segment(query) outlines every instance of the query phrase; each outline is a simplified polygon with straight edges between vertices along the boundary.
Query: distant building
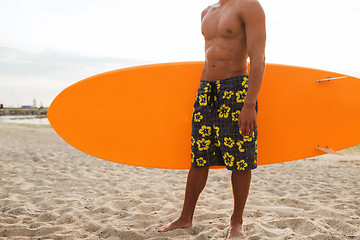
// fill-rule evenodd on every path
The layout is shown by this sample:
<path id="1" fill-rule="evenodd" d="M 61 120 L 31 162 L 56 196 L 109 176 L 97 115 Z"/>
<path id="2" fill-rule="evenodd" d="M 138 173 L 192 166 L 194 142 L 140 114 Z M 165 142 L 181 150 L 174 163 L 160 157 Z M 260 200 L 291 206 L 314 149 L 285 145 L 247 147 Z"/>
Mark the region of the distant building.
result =
<path id="1" fill-rule="evenodd" d="M 2 103 L 1 105 L 0 103 L 0 109 L 3 109 L 4 108 Z"/>
<path id="2" fill-rule="evenodd" d="M 33 106 L 28 105 L 25 105 L 21 106 L 21 108 L 33 108 Z"/>

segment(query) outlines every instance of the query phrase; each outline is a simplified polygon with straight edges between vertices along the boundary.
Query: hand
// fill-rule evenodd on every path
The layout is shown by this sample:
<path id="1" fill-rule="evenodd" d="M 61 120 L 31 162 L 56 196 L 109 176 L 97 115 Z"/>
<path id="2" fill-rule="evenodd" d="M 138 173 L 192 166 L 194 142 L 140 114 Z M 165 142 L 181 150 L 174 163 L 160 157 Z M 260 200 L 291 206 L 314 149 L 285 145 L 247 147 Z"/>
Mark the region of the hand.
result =
<path id="1" fill-rule="evenodd" d="M 253 108 L 244 106 L 239 115 L 239 119 L 238 124 L 239 124 L 239 128 L 241 135 L 246 136 L 252 135 L 253 132 L 257 130 L 256 111 L 254 107 Z"/>

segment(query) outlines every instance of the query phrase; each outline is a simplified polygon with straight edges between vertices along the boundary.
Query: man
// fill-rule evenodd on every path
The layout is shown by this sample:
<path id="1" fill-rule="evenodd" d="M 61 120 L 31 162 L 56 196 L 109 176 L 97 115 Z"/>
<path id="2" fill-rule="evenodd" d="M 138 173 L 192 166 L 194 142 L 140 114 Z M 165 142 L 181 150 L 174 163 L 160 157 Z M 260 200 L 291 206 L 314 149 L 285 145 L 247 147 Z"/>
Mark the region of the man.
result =
<path id="1" fill-rule="evenodd" d="M 220 0 L 217 4 L 208 7 L 202 13 L 202 23 L 201 27 L 205 40 L 205 53 L 206 57 L 200 85 L 195 101 L 193 114 L 191 143 L 192 147 L 192 165 L 188 175 L 183 208 L 180 217 L 160 232 L 164 232 L 179 228 L 187 228 L 192 226 L 192 220 L 197 200 L 207 181 L 209 166 L 221 165 L 232 171 L 231 177 L 234 200 L 234 209 L 231 218 L 228 239 L 243 236 L 242 226 L 243 222 L 243 212 L 248 194 L 251 180 L 251 170 L 257 167 L 256 161 L 257 157 L 257 124 L 256 120 L 257 104 L 257 98 L 261 85 L 265 67 L 265 41 L 266 37 L 264 12 L 257 0 Z M 250 60 L 250 72 L 248 77 L 247 62 L 248 56 Z"/>

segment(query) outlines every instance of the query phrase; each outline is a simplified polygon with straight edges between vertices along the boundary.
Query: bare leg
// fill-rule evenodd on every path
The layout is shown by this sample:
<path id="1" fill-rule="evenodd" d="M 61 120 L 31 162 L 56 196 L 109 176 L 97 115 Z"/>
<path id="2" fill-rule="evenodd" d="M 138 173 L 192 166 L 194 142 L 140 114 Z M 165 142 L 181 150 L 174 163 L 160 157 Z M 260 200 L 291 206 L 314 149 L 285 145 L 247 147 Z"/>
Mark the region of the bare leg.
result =
<path id="1" fill-rule="evenodd" d="M 179 218 L 173 222 L 166 228 L 158 231 L 161 232 L 165 232 L 173 230 L 179 228 L 187 228 L 192 227 L 192 223 L 193 215 L 195 210 L 196 204 L 200 194 L 204 188 L 206 184 L 209 168 L 207 167 L 202 167 L 196 168 L 192 167 L 189 171 L 187 181 L 185 193 L 185 197 L 182 211 Z"/>
<path id="2" fill-rule="evenodd" d="M 242 228 L 243 220 L 243 214 L 245 206 L 249 191 L 251 179 L 251 171 L 245 171 L 237 172 L 233 171 L 231 179 L 232 180 L 232 184 L 234 200 L 234 210 L 231 219 L 229 234 L 228 239 L 235 238 L 243 236 Z"/>

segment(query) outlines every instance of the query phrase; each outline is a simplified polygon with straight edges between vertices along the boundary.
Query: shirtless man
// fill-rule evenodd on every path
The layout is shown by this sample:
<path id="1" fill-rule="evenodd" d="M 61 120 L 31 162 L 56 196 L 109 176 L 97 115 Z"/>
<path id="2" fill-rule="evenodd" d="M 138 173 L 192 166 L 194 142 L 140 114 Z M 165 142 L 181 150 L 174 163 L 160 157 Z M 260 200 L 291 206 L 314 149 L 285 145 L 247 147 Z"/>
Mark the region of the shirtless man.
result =
<path id="1" fill-rule="evenodd" d="M 265 67 L 265 41 L 266 37 L 264 12 L 257 0 L 221 0 L 216 4 L 208 7 L 202 13 L 202 23 L 201 27 L 205 40 L 205 51 L 206 57 L 200 85 L 194 106 L 192 133 L 192 165 L 188 175 L 183 208 L 180 217 L 165 228 L 158 231 L 165 232 L 180 228 L 188 228 L 192 226 L 193 215 L 198 198 L 205 186 L 208 174 L 209 166 L 221 165 L 232 171 L 231 179 L 234 199 L 234 208 L 231 218 L 228 238 L 242 237 L 243 212 L 248 194 L 251 180 L 251 170 L 256 168 L 257 146 L 257 124 L 256 120 L 257 104 L 257 98 L 261 85 Z M 250 58 L 250 72 L 248 76 L 247 68 L 247 57 Z"/>

